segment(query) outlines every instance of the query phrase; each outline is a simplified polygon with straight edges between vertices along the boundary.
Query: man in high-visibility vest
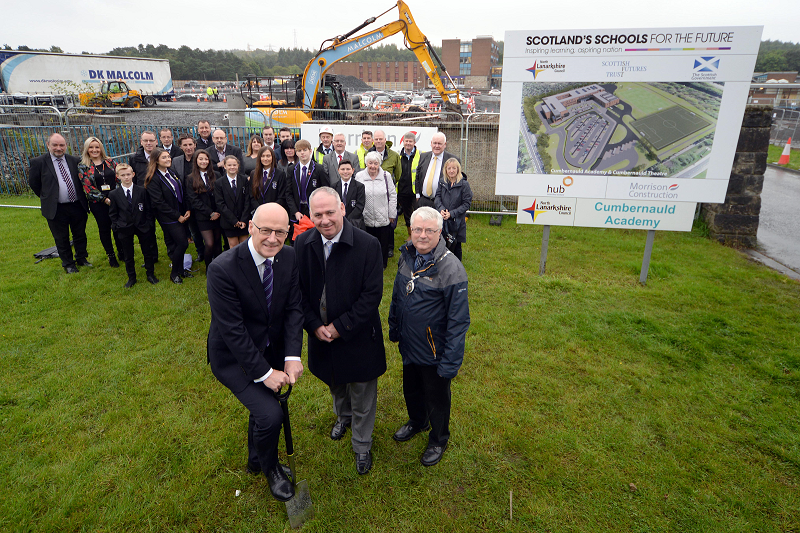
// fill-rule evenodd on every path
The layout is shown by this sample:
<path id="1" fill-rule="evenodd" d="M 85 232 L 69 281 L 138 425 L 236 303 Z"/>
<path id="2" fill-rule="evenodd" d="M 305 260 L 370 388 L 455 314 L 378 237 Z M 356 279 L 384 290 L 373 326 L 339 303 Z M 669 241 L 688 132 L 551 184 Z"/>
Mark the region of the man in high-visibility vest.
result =
<path id="1" fill-rule="evenodd" d="M 397 182 L 397 197 L 398 215 L 403 214 L 408 233 L 410 240 L 410 216 L 417 207 L 415 184 L 414 180 L 422 151 L 416 148 L 416 137 L 414 132 L 409 131 L 403 135 L 403 148 L 400 153 L 401 165 L 402 170 L 400 178 Z"/>
<path id="2" fill-rule="evenodd" d="M 213 89 L 210 85 L 206 90 L 207 96 L 209 100 L 209 101 L 213 100 Z"/>
<path id="3" fill-rule="evenodd" d="M 364 159 L 366 155 L 371 149 L 373 146 L 373 135 L 372 131 L 362 131 L 362 141 L 361 145 L 357 149 L 356 153 L 359 159 L 359 165 L 362 170 L 366 168 L 365 160 Z"/>
<path id="4" fill-rule="evenodd" d="M 329 126 L 324 126 L 320 128 L 319 133 L 320 145 L 314 150 L 314 158 L 318 164 L 323 165 L 324 157 L 333 151 L 332 141 L 333 139 L 333 129 Z"/>

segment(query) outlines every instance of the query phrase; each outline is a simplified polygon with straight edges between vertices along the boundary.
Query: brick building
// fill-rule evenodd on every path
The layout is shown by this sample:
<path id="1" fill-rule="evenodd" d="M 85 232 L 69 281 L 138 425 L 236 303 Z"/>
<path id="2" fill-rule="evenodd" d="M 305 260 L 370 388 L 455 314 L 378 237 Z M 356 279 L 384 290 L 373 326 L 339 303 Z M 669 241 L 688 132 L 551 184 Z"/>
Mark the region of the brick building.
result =
<path id="1" fill-rule="evenodd" d="M 353 62 L 341 61 L 336 63 L 327 72 L 331 74 L 354 76 L 376 89 L 387 90 L 422 90 L 428 86 L 428 81 L 425 71 L 417 61 L 409 62 L 398 61 L 380 62 Z"/>
<path id="2" fill-rule="evenodd" d="M 442 60 L 450 76 L 460 88 L 488 89 L 501 86 L 502 69 L 499 59 L 499 47 L 491 36 L 479 36 L 470 41 L 462 41 L 458 39 L 447 39 L 442 41 Z"/>
<path id="3" fill-rule="evenodd" d="M 758 73 L 754 74 L 750 91 L 748 103 L 784 107 L 795 108 L 800 107 L 800 78 L 795 70 L 791 72 L 772 72 Z M 755 84 L 760 84 L 756 88 Z"/>

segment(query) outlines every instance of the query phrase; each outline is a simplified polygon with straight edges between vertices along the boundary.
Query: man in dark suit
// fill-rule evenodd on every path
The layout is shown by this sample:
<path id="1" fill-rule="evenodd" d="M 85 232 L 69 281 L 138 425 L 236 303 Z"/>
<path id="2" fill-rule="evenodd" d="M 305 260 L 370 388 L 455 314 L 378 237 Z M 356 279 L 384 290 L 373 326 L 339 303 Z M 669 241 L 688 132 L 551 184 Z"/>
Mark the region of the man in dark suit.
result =
<path id="1" fill-rule="evenodd" d="M 242 150 L 235 146 L 227 144 L 227 135 L 225 131 L 221 129 L 216 129 L 212 135 L 214 146 L 206 150 L 209 154 L 210 161 L 217 174 L 225 175 L 224 160 L 226 156 L 231 155 L 235 156 L 239 161 L 239 170 L 243 173 L 244 165 L 244 160 Z"/>
<path id="2" fill-rule="evenodd" d="M 196 150 L 207 149 L 211 149 L 214 145 L 211 136 L 211 128 L 209 120 L 200 120 L 198 123 L 197 130 L 198 136 L 196 140 Z"/>
<path id="3" fill-rule="evenodd" d="M 46 218 L 65 271 L 69 274 L 78 272 L 76 265 L 92 267 L 88 260 L 87 239 L 85 230 L 89 211 L 87 199 L 83 188 L 78 179 L 78 168 L 79 158 L 65 153 L 67 148 L 65 138 L 57 133 L 52 133 L 47 141 L 48 154 L 30 159 L 29 184 L 34 193 L 40 198 L 42 215 Z M 70 239 L 70 230 L 75 249 L 74 260 Z"/>
<path id="4" fill-rule="evenodd" d="M 144 186 L 145 178 L 150 155 L 157 146 L 156 137 L 155 132 L 148 130 L 141 132 L 140 141 L 141 146 L 134 155 L 130 156 L 128 163 L 134 171 L 135 175 L 135 183 L 140 186 Z"/>
<path id="5" fill-rule="evenodd" d="M 351 162 L 354 174 L 359 170 L 358 156 L 356 154 L 346 151 L 346 136 L 342 133 L 336 133 L 333 137 L 333 151 L 323 158 L 323 169 L 329 178 L 329 182 L 331 187 L 335 184 L 337 180 L 341 179 L 337 171 L 340 162 L 346 160 Z"/>
<path id="6" fill-rule="evenodd" d="M 267 125 L 262 128 L 262 137 L 264 140 L 265 146 L 271 147 L 275 154 L 276 162 L 282 159 L 282 154 L 280 144 L 276 139 L 274 128 L 271 126 Z"/>
<path id="7" fill-rule="evenodd" d="M 160 282 L 154 275 L 154 259 L 151 252 L 155 246 L 154 215 L 150 205 L 149 196 L 146 189 L 133 183 L 134 175 L 132 168 L 123 162 L 116 167 L 116 174 L 122 184 L 109 193 L 110 204 L 109 211 L 112 227 L 121 240 L 128 280 L 123 287 L 130 288 L 137 283 L 136 276 L 134 254 L 134 236 L 138 236 L 140 247 L 144 256 L 147 280 L 152 284 Z"/>
<path id="8" fill-rule="evenodd" d="M 160 147 L 164 150 L 170 152 L 170 157 L 174 159 L 179 156 L 184 154 L 183 153 L 180 148 L 173 143 L 174 138 L 173 134 L 171 130 L 167 128 L 164 128 L 159 131 L 159 138 L 162 146 Z"/>
<path id="9" fill-rule="evenodd" d="M 250 237 L 246 244 L 232 248 L 214 259 L 207 270 L 207 291 L 211 312 L 211 322 L 207 343 L 208 362 L 214 375 L 249 410 L 247 470 L 252 473 L 265 472 L 273 497 L 281 501 L 288 501 L 294 494 L 294 487 L 278 460 L 278 444 L 283 417 L 281 408 L 273 393 L 290 384 L 294 384 L 304 371 L 301 360 L 303 315 L 298 284 L 298 270 L 294 249 L 282 244 L 288 233 L 288 214 L 278 203 L 268 203 L 258 208 L 249 224 Z"/>
<path id="10" fill-rule="evenodd" d="M 341 179 L 334 184 L 333 188 L 337 193 L 345 206 L 345 217 L 356 227 L 360 229 L 365 229 L 365 224 L 363 220 L 363 211 L 366 201 L 366 194 L 364 184 L 351 178 L 354 172 L 353 165 L 350 160 L 343 160 L 338 169 Z"/>
<path id="11" fill-rule="evenodd" d="M 386 372 L 386 362 L 379 308 L 383 289 L 383 264 L 380 244 L 376 238 L 354 227 L 345 218 L 345 208 L 336 192 L 327 186 L 313 191 L 309 200 L 311 218 L 316 228 L 298 235 L 295 245 L 300 271 L 300 282 L 305 329 L 308 333 L 308 362 L 310 371 L 330 387 L 337 419 L 329 436 L 334 440 L 342 439 L 348 426 L 352 426 L 352 444 L 358 474 L 366 474 L 372 467 L 372 434 L 375 422 L 378 377 Z"/>
<path id="12" fill-rule="evenodd" d="M 446 137 L 443 133 L 439 132 L 433 135 L 431 142 L 431 151 L 421 154 L 419 162 L 416 172 L 415 183 L 416 197 L 418 201 L 418 206 L 434 207 L 434 201 L 439 183 L 444 177 L 444 163 L 451 158 L 455 157 L 460 163 L 460 159 L 445 150 L 446 146 Z"/>
<path id="13" fill-rule="evenodd" d="M 178 140 L 178 144 L 181 154 L 172 158 L 172 168 L 178 175 L 184 187 L 184 191 L 188 190 L 192 185 L 186 181 L 187 176 L 192 172 L 192 160 L 196 147 L 196 142 L 189 134 L 181 134 Z M 197 253 L 197 261 L 201 261 L 204 256 L 205 248 L 201 233 L 198 226 L 196 217 L 190 217 L 188 224 L 188 228 Z"/>

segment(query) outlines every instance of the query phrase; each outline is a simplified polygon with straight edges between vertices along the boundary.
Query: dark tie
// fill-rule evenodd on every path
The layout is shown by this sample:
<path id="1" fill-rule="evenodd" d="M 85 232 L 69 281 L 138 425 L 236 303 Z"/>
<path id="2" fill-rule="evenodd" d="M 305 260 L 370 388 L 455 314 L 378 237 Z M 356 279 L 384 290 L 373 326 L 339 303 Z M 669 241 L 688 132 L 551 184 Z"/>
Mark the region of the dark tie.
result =
<path id="1" fill-rule="evenodd" d="M 131 189 L 127 189 L 126 194 L 127 200 L 129 204 L 129 210 L 133 210 L 132 200 Z"/>
<path id="2" fill-rule="evenodd" d="M 263 262 L 264 267 L 262 281 L 262 285 L 264 290 L 267 307 L 268 311 L 272 310 L 271 309 L 271 304 L 273 289 L 273 277 L 272 262 L 268 259 Z"/>
<path id="3" fill-rule="evenodd" d="M 346 199 L 347 195 L 348 185 L 348 183 L 345 183 L 344 186 L 344 195 L 343 200 Z"/>
<path id="4" fill-rule="evenodd" d="M 57 161 L 62 180 L 63 180 L 67 188 L 69 201 L 73 202 L 77 201 L 77 198 L 71 176 L 65 167 L 62 158 L 56 158 Z"/>
<path id="5" fill-rule="evenodd" d="M 165 175 L 172 185 L 175 191 L 175 195 L 178 203 L 182 203 L 182 191 L 178 182 L 178 181 L 173 178 L 169 172 Z"/>
<path id="6" fill-rule="evenodd" d="M 301 181 L 301 202 L 307 202 L 306 192 L 307 184 L 307 167 L 303 166 L 302 168 Z"/>
<path id="7" fill-rule="evenodd" d="M 422 267 L 425 261 L 423 256 L 422 255 L 418 255 L 416 256 L 414 272 L 415 270 L 415 272 L 419 271 Z"/>
<path id="8" fill-rule="evenodd" d="M 234 197 L 235 199 L 237 196 L 236 180 L 235 177 L 232 181 L 231 179 L 231 187 L 233 191 Z"/>

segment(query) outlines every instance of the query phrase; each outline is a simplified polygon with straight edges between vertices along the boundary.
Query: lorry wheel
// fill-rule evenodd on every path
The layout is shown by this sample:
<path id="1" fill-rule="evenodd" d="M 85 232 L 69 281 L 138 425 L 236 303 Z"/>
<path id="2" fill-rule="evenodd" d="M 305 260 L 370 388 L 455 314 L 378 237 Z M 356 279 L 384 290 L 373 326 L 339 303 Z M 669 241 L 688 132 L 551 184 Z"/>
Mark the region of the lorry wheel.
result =
<path id="1" fill-rule="evenodd" d="M 138 98 L 133 98 L 129 99 L 126 103 L 126 107 L 130 108 L 134 108 L 137 109 L 142 107 L 142 101 L 141 99 L 137 97 Z"/>
<path id="2" fill-rule="evenodd" d="M 152 96 L 151 95 L 147 95 L 146 97 L 145 95 L 143 102 L 145 107 L 152 107 L 157 105 L 157 103 L 156 99 Z"/>

